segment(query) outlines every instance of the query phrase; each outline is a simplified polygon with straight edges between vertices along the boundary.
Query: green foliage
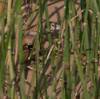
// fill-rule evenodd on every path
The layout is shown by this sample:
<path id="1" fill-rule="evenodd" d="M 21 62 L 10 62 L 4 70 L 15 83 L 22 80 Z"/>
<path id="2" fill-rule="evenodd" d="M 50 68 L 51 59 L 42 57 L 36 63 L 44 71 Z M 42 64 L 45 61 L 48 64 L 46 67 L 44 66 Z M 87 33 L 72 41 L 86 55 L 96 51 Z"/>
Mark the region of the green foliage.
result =
<path id="1" fill-rule="evenodd" d="M 24 0 L 7 0 L 7 7 L 6 9 L 0 18 L 0 99 L 4 94 L 12 99 L 40 99 L 40 97 L 44 99 L 73 99 L 79 96 L 81 97 L 77 99 L 99 99 L 100 95 L 100 76 L 100 69 L 98 73 L 98 69 L 100 66 L 100 0 L 79 0 L 66 0 L 62 1 L 64 4 L 62 8 L 63 12 L 60 12 L 61 14 L 64 12 L 64 15 L 61 16 L 60 22 L 55 23 L 61 26 L 59 31 L 52 32 L 51 28 L 50 21 L 53 15 L 49 16 L 49 9 L 48 0 L 37 0 L 34 8 L 34 12 L 32 8 L 34 4 L 32 0 L 26 1 L 26 5 L 22 5 Z M 32 35 L 26 35 L 30 33 L 30 30 L 33 34 L 34 38 L 31 45 L 31 43 L 25 43 L 25 49 L 23 43 L 24 36 L 29 37 L 28 41 L 32 41 L 31 40 Z M 35 21 L 35 16 L 37 19 L 37 28 L 36 35 L 32 29 L 34 28 L 33 24 Z M 54 4 L 61 1 L 55 0 L 50 4 Z M 28 12 L 28 6 L 30 6 L 30 12 Z M 78 90 L 78 86 L 81 88 Z M 56 9 L 58 7 L 53 7 Z M 61 98 L 56 98 L 59 96 Z M 23 12 L 22 10 L 23 7 Z M 59 12 L 58 14 L 59 17 Z"/>

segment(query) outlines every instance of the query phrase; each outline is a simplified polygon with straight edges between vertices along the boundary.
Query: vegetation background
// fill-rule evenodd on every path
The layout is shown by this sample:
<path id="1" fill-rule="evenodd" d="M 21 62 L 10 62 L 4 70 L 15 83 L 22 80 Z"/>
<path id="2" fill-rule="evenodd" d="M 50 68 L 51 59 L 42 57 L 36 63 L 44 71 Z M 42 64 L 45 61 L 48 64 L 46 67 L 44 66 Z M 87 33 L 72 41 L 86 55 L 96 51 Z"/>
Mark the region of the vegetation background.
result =
<path id="1" fill-rule="evenodd" d="M 0 0 L 0 99 L 100 99 L 100 0 Z"/>

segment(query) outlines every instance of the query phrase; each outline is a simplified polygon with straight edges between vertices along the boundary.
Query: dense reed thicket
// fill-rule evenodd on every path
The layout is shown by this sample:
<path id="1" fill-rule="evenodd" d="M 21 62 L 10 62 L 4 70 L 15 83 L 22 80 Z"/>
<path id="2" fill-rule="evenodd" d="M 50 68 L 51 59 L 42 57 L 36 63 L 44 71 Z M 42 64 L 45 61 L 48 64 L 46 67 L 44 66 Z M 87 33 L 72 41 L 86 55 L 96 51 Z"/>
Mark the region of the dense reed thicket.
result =
<path id="1" fill-rule="evenodd" d="M 0 99 L 100 99 L 100 0 L 0 0 Z"/>

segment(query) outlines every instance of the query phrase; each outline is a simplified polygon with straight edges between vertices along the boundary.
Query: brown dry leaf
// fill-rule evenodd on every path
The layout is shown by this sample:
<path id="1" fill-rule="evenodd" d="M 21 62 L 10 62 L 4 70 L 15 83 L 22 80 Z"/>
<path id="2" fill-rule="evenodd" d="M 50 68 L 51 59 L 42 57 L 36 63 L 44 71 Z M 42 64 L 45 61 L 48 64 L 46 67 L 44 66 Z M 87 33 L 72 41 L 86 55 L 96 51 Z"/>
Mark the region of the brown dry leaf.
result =
<path id="1" fill-rule="evenodd" d="M 5 10 L 5 3 L 1 1 L 0 2 L 0 15 L 2 15 Z"/>
<path id="2" fill-rule="evenodd" d="M 45 41 L 43 48 L 46 49 L 50 48 L 49 47 L 49 42 L 47 41 Z"/>

